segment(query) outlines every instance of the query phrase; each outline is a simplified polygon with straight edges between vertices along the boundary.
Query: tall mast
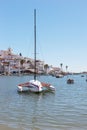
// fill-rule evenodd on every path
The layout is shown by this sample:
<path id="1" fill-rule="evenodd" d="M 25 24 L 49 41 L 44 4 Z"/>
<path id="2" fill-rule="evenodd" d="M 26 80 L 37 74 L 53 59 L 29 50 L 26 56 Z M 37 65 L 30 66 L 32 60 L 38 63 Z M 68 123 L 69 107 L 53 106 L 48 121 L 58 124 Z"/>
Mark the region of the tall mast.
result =
<path id="1" fill-rule="evenodd" d="M 36 80 L 36 9 L 34 9 L 34 80 Z"/>

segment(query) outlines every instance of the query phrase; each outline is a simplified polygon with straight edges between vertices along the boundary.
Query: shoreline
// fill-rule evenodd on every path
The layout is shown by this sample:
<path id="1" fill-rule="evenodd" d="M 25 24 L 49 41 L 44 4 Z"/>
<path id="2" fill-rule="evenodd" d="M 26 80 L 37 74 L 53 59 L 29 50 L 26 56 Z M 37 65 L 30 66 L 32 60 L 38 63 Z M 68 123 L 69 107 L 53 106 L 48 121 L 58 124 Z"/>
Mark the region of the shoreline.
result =
<path id="1" fill-rule="evenodd" d="M 14 128 L 4 124 L 0 124 L 0 130 L 24 130 L 21 128 Z"/>

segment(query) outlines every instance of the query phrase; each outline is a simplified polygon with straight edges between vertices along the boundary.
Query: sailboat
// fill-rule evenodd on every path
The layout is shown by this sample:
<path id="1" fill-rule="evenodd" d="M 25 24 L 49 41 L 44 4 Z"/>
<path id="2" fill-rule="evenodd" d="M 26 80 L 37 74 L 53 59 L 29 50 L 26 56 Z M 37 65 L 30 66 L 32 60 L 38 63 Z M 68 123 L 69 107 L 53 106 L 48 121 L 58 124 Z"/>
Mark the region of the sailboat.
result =
<path id="1" fill-rule="evenodd" d="M 49 90 L 54 91 L 55 89 L 55 87 L 48 83 L 42 82 L 41 83 L 38 79 L 37 81 L 36 67 L 36 9 L 34 9 L 34 79 L 29 81 L 29 82 L 18 84 L 18 91 L 22 92 L 25 91 L 37 92 L 41 92 L 47 90 Z"/>

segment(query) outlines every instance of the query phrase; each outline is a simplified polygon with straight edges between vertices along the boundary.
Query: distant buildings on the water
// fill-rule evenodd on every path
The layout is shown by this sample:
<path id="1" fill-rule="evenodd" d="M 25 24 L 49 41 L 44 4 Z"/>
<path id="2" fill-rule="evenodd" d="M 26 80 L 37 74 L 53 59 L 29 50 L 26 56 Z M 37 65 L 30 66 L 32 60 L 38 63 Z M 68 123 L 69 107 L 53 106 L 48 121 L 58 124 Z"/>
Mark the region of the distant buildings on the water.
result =
<path id="1" fill-rule="evenodd" d="M 34 73 L 34 59 L 26 57 L 23 57 L 21 53 L 19 54 L 14 54 L 11 48 L 6 49 L 8 50 L 0 50 L 0 74 L 8 75 L 15 74 L 19 74 L 21 73 L 26 74 L 30 74 Z M 36 69 L 38 74 L 51 74 L 53 75 L 57 73 L 61 72 L 61 69 L 56 67 L 49 66 L 48 64 L 45 64 L 45 62 L 40 60 L 37 60 L 36 63 Z"/>
<path id="2" fill-rule="evenodd" d="M 11 48 L 6 49 L 8 50 L 0 50 L 0 75 L 3 75 L 1 74 L 6 75 L 21 74 L 30 74 L 34 73 L 34 59 L 26 57 L 23 57 L 21 53 L 17 54 L 14 54 Z M 36 62 L 36 68 L 37 74 L 49 74 L 58 78 L 63 76 L 67 74 L 72 74 L 68 72 L 64 72 L 61 66 L 59 67 L 53 67 L 51 64 L 51 66 L 47 64 L 43 61 L 37 59 Z"/>

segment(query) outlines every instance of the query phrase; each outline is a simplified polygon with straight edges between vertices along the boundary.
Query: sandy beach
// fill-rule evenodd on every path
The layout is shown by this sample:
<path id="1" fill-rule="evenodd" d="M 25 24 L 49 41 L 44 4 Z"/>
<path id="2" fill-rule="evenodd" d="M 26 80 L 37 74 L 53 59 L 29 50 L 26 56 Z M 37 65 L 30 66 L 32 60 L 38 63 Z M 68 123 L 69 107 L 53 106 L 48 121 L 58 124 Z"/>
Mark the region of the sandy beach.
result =
<path id="1" fill-rule="evenodd" d="M 13 128 L 6 125 L 4 125 L 0 124 L 0 130 L 24 130 L 21 128 Z"/>

